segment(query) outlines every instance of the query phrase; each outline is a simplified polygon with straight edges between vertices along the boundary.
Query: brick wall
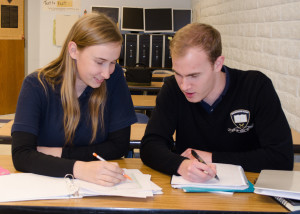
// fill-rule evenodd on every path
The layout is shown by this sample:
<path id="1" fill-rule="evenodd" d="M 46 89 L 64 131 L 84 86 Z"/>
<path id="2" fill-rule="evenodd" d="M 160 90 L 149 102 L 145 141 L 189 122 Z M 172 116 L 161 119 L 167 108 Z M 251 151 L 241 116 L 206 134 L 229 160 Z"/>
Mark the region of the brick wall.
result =
<path id="1" fill-rule="evenodd" d="M 261 71 L 271 78 L 281 101 L 285 113 L 291 127 L 300 132 L 300 0 L 295 1 L 289 0 L 192 0 L 193 16 L 193 21 L 206 23 L 212 25 L 222 33 L 223 53 L 225 57 L 225 64 L 231 67 L 242 69 L 253 69 Z"/>

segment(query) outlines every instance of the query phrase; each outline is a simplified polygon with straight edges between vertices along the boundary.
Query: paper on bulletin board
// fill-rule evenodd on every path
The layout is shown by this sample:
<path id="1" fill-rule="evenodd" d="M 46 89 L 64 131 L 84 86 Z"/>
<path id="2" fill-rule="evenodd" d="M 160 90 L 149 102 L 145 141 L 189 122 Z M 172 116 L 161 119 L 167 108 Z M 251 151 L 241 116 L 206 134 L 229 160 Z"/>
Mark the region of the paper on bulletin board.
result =
<path id="1" fill-rule="evenodd" d="M 44 11 L 55 10 L 67 9 L 72 10 L 80 10 L 80 1 L 82 0 L 43 0 L 42 3 L 42 7 Z"/>
<path id="2" fill-rule="evenodd" d="M 79 15 L 58 15 L 60 14 L 56 15 L 55 34 L 55 44 L 58 46 L 62 46 L 70 30 L 75 22 L 79 19 Z"/>

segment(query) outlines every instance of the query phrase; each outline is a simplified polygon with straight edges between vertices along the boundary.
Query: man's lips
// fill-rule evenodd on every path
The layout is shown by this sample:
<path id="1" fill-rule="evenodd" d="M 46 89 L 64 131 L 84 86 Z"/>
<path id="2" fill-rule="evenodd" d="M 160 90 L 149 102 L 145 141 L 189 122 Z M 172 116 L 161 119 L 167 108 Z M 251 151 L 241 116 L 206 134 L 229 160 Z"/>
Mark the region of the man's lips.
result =
<path id="1" fill-rule="evenodd" d="M 185 96 L 189 98 L 193 97 L 193 96 L 195 93 L 194 92 L 190 93 L 192 92 L 184 92 Z"/>

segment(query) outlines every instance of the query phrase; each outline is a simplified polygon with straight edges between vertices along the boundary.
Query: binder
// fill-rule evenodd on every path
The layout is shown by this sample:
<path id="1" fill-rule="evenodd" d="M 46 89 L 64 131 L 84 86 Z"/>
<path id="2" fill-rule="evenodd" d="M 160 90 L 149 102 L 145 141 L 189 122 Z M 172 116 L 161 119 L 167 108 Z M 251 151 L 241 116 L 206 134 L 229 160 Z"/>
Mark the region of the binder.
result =
<path id="1" fill-rule="evenodd" d="M 124 169 L 125 173 L 130 176 L 133 180 L 127 180 L 112 187 L 106 187 L 92 183 L 77 179 L 74 179 L 72 175 L 67 175 L 63 178 L 52 177 L 34 174 L 32 173 L 14 173 L 7 175 L 0 176 L 0 187 L 1 191 L 0 198 L 0 202 L 35 200 L 56 199 L 62 199 L 81 198 L 87 196 L 114 196 L 133 197 L 142 198 L 151 197 L 155 194 L 162 194 L 162 189 L 150 180 L 151 176 L 142 173 L 136 169 Z"/>
<path id="2" fill-rule="evenodd" d="M 265 195 L 274 196 L 293 199 L 300 200 L 300 171 L 295 171 L 273 170 L 262 170 L 260 174 L 254 187 L 255 188 L 254 193 Z"/>

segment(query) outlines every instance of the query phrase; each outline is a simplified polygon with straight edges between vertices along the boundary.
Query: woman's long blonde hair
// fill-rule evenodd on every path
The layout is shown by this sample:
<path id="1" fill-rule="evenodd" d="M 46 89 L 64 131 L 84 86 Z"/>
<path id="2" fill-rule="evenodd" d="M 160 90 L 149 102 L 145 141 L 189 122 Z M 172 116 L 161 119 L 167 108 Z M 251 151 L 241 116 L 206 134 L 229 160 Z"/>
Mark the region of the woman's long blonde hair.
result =
<path id="1" fill-rule="evenodd" d="M 60 90 L 62 105 L 64 113 L 64 120 L 63 120 L 66 144 L 71 144 L 80 119 L 80 108 L 75 88 L 77 68 L 75 60 L 71 58 L 68 49 L 69 42 L 72 41 L 76 43 L 78 49 L 81 50 L 87 47 L 95 45 L 99 45 L 107 43 L 118 43 L 122 44 L 123 39 L 121 34 L 115 23 L 103 14 L 92 13 L 83 16 L 73 25 L 65 41 L 60 54 L 59 57 L 51 62 L 46 66 L 38 70 L 38 77 L 47 94 L 46 88 L 42 80 L 42 77 L 51 85 L 54 91 L 56 85 L 62 84 Z M 106 83 L 104 81 L 99 88 L 94 89 L 89 101 L 90 120 L 92 124 L 92 137 L 90 141 L 91 143 L 96 139 L 99 118 L 102 131 L 104 128 L 104 110 L 106 99 Z"/>

